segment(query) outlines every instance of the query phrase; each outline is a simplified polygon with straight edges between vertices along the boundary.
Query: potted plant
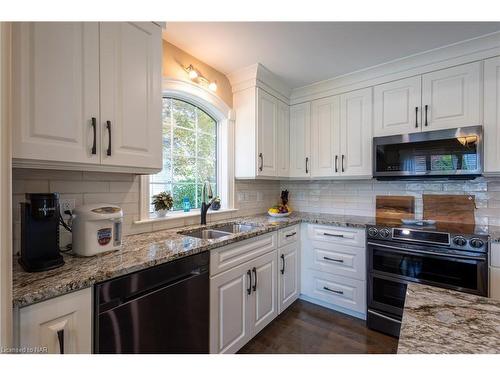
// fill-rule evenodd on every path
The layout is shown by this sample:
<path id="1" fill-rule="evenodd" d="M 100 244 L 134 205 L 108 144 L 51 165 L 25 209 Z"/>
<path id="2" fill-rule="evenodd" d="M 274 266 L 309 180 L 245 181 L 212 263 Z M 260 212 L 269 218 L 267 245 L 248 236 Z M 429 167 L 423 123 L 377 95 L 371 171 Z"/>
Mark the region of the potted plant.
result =
<path id="1" fill-rule="evenodd" d="M 166 215 L 168 210 L 170 210 L 173 206 L 173 200 L 172 195 L 168 192 L 165 191 L 153 196 L 152 198 L 153 198 L 152 204 L 154 205 L 154 209 L 158 217 L 163 217 Z"/>

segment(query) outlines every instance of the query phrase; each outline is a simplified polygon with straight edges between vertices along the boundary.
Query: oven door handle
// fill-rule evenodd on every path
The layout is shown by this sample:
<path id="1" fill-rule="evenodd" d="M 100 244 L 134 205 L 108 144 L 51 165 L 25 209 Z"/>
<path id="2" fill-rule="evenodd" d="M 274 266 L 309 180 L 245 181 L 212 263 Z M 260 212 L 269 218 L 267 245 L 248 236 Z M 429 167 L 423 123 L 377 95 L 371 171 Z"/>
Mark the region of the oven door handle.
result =
<path id="1" fill-rule="evenodd" d="M 401 324 L 402 322 L 402 321 L 392 318 L 374 311 L 370 309 L 367 309 L 368 312 L 372 314 L 381 318 L 386 319 L 395 323 Z"/>
<path id="2" fill-rule="evenodd" d="M 392 252 L 404 253 L 431 255 L 440 257 L 455 258 L 469 260 L 486 261 L 486 257 L 476 257 L 461 255 L 454 254 L 438 253 L 427 251 L 411 249 L 402 248 L 388 245 L 369 242 L 368 241 L 367 245 L 375 246 L 393 250 L 396 250 Z"/>

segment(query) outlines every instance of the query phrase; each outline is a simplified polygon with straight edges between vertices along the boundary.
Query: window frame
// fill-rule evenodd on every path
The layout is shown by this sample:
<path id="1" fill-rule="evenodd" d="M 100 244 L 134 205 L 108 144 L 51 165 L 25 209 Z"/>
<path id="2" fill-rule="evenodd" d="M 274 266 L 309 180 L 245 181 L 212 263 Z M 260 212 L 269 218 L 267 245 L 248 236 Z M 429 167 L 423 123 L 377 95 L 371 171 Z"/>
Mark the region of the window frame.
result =
<path id="1" fill-rule="evenodd" d="M 167 97 L 185 101 L 198 107 L 214 119 L 217 123 L 217 143 L 216 148 L 217 154 L 216 158 L 217 164 L 217 182 L 218 194 L 221 199 L 221 212 L 234 209 L 234 116 L 234 112 L 222 99 L 212 92 L 205 88 L 190 82 L 174 79 L 164 78 L 162 84 L 162 98 Z M 193 209 L 189 212 L 185 213 L 181 211 L 171 211 L 166 217 L 158 218 L 149 212 L 150 200 L 149 194 L 150 190 L 150 179 L 149 175 L 142 175 L 140 181 L 140 197 L 139 220 L 134 223 L 138 224 L 151 221 L 175 219 L 184 216 L 192 216 L 198 213 L 200 209 Z"/>
<path id="2" fill-rule="evenodd" d="M 173 100 L 184 103 L 193 107 L 197 110 L 204 112 L 215 124 L 215 175 L 216 179 L 215 181 L 216 187 L 214 191 L 215 195 L 219 195 L 219 177 L 218 179 L 219 172 L 218 168 L 219 166 L 218 159 L 219 155 L 218 148 L 219 150 L 218 139 L 218 132 L 219 122 L 208 112 L 207 112 L 201 107 L 189 101 L 168 96 L 162 96 L 162 100 L 168 99 Z M 193 132 L 195 137 L 198 138 L 199 136 L 198 128 L 194 129 L 185 128 L 181 126 L 178 128 Z M 173 170 L 172 172 L 170 185 L 172 186 L 172 195 L 174 190 L 174 185 L 180 186 L 181 185 L 185 185 L 185 183 L 177 183 L 173 181 Z M 196 193 L 194 205 L 195 205 L 198 198 L 198 185 L 202 185 L 205 181 L 199 181 L 195 182 L 196 188 Z M 173 150 L 172 148 L 170 157 L 171 157 L 171 166 L 173 169 Z M 154 210 L 152 210 L 150 203 L 149 213 L 150 217 L 154 215 Z M 171 123 L 171 137 L 173 137 L 174 127 Z M 177 213 L 182 211 L 182 207 L 176 210 L 171 211 Z M 197 164 L 199 158 L 197 153 L 194 158 Z M 151 174 L 149 183 L 151 189 L 151 185 L 156 183 L 151 181 Z M 198 210 L 201 208 L 192 206 L 192 210 Z M 209 133 L 201 132 L 202 134 L 211 136 Z M 172 138 L 170 141 L 173 142 Z M 151 191 L 149 194 L 151 195 Z"/>

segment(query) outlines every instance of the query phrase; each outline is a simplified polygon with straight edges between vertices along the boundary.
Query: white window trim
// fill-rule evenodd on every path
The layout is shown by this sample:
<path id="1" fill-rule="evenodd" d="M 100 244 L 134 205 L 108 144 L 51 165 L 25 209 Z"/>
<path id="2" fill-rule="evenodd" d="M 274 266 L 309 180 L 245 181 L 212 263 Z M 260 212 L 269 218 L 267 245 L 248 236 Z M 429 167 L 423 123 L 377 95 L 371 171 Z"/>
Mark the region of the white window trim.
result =
<path id="1" fill-rule="evenodd" d="M 162 96 L 180 99 L 193 104 L 201 108 L 217 121 L 217 148 L 218 152 L 217 159 L 217 178 L 218 194 L 221 198 L 222 206 L 220 213 L 226 213 L 234 210 L 234 111 L 220 98 L 212 92 L 193 83 L 176 79 L 164 78 L 162 82 Z M 149 195 L 150 189 L 149 185 L 150 179 L 149 175 L 143 175 L 140 180 L 140 220 L 135 222 L 139 224 L 148 222 L 157 221 L 174 220 L 183 217 L 188 217 L 198 215 L 200 210 L 193 210 L 187 213 L 181 212 L 170 213 L 165 217 L 157 218 L 150 216 L 149 207 L 150 198 Z"/>

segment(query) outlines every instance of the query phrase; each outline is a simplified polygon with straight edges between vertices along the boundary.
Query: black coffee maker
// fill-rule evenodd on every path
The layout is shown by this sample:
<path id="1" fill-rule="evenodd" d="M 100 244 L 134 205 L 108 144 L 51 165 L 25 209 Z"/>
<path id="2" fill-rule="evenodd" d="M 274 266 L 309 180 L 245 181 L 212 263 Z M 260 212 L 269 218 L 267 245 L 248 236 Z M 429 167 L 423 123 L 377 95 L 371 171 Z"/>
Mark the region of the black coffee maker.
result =
<path id="1" fill-rule="evenodd" d="M 21 204 L 21 257 L 18 261 L 27 272 L 36 272 L 50 270 L 62 266 L 64 262 L 59 250 L 59 193 L 45 193 L 43 194 L 26 194 L 27 202 Z"/>

